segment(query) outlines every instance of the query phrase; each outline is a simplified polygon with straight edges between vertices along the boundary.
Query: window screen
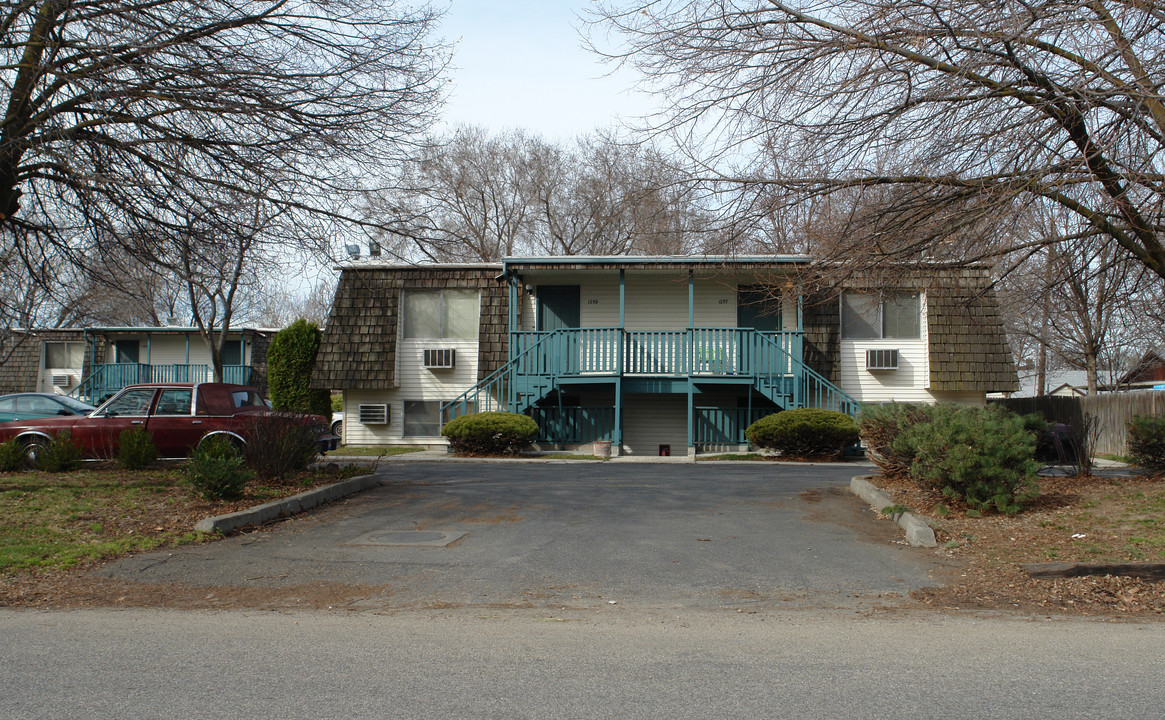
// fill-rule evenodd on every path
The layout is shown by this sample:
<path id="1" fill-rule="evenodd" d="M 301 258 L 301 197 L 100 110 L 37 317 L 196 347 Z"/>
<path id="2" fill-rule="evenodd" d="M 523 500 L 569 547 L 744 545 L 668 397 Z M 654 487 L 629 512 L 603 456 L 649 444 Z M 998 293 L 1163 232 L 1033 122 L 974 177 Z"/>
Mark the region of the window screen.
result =
<path id="1" fill-rule="evenodd" d="M 477 290 L 407 290 L 404 295 L 404 337 L 412 339 L 438 339 L 442 338 L 473 339 L 478 336 L 478 318 L 479 300 Z"/>
<path id="2" fill-rule="evenodd" d="M 84 343 L 69 343 L 51 342 L 45 344 L 45 369 L 82 369 L 84 354 Z"/>
<path id="3" fill-rule="evenodd" d="M 920 338 L 920 297 L 918 293 L 902 293 L 894 295 L 888 295 L 883 301 L 883 337 L 888 338 L 915 339 Z"/>
<path id="4" fill-rule="evenodd" d="M 440 411 L 441 401 L 404 401 L 404 408 L 403 428 L 405 437 L 436 437 L 440 435 L 441 426 L 440 419 Z"/>
<path id="5" fill-rule="evenodd" d="M 868 294 L 847 292 L 842 295 L 841 317 L 843 337 L 856 339 L 880 338 L 879 309 L 879 302 L 877 296 Z"/>

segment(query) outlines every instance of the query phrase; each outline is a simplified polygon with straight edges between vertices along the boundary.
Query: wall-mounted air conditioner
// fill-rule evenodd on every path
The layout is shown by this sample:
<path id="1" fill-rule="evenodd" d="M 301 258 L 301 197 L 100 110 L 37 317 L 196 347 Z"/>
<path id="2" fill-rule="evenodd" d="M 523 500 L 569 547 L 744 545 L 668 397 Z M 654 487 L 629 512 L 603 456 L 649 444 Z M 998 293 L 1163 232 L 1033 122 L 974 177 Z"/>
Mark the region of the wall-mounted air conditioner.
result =
<path id="1" fill-rule="evenodd" d="M 387 404 L 359 404 L 358 408 L 359 422 L 364 425 L 385 425 L 390 423 L 390 406 Z"/>
<path id="2" fill-rule="evenodd" d="M 443 348 L 441 349 L 423 349 L 423 366 L 428 369 L 451 369 L 455 368 L 456 349 Z"/>
<path id="3" fill-rule="evenodd" d="M 54 374 L 52 377 L 52 383 L 54 387 L 65 388 L 70 388 L 74 383 L 72 374 Z"/>
<path id="4" fill-rule="evenodd" d="M 866 349 L 866 369 L 869 371 L 878 371 L 897 370 L 899 366 L 899 353 L 897 349 Z"/>

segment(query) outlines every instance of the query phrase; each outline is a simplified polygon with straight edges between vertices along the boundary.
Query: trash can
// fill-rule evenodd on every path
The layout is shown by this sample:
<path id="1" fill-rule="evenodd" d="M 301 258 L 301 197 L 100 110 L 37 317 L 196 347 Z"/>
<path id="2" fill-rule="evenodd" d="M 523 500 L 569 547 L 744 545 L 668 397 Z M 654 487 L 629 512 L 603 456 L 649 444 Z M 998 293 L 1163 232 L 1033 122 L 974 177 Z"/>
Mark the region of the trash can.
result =
<path id="1" fill-rule="evenodd" d="M 602 458 L 607 458 L 611 457 L 612 445 L 611 441 L 606 441 L 598 440 L 593 442 L 593 455 Z"/>

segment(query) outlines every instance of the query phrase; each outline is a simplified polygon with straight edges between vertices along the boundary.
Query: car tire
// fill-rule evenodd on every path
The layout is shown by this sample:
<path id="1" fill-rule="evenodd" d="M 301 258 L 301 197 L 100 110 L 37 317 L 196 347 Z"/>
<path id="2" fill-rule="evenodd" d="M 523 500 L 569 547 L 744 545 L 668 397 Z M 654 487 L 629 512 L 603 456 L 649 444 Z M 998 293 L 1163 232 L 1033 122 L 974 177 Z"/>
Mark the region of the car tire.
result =
<path id="1" fill-rule="evenodd" d="M 337 421 L 331 424 L 331 433 L 339 437 L 342 437 L 342 421 Z"/>
<path id="2" fill-rule="evenodd" d="M 40 451 L 48 445 L 48 439 L 38 436 L 32 436 L 22 440 L 26 467 L 34 470 L 37 466 L 37 457 Z"/>

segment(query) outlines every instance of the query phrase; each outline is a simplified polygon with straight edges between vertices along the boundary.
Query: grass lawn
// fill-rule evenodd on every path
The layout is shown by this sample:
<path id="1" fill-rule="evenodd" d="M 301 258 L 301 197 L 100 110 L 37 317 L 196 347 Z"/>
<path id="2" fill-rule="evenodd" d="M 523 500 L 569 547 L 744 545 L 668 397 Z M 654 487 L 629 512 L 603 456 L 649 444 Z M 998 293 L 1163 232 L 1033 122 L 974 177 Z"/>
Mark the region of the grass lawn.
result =
<path id="1" fill-rule="evenodd" d="M 348 456 L 371 457 L 382 457 L 399 455 L 409 453 L 422 451 L 425 448 L 417 447 L 385 446 L 343 446 L 335 450 L 329 452 L 331 456 L 341 457 Z"/>
<path id="2" fill-rule="evenodd" d="M 248 485 L 243 499 L 231 502 L 207 501 L 194 494 L 180 466 L 164 465 L 141 471 L 124 471 L 110 464 L 90 465 L 69 473 L 28 472 L 0 474 L 0 577 L 52 569 L 65 569 L 141 551 L 209 540 L 215 536 L 195 532 L 191 529 L 200 518 L 238 510 L 362 473 L 354 468 L 306 472 L 277 485 L 255 481 Z"/>

